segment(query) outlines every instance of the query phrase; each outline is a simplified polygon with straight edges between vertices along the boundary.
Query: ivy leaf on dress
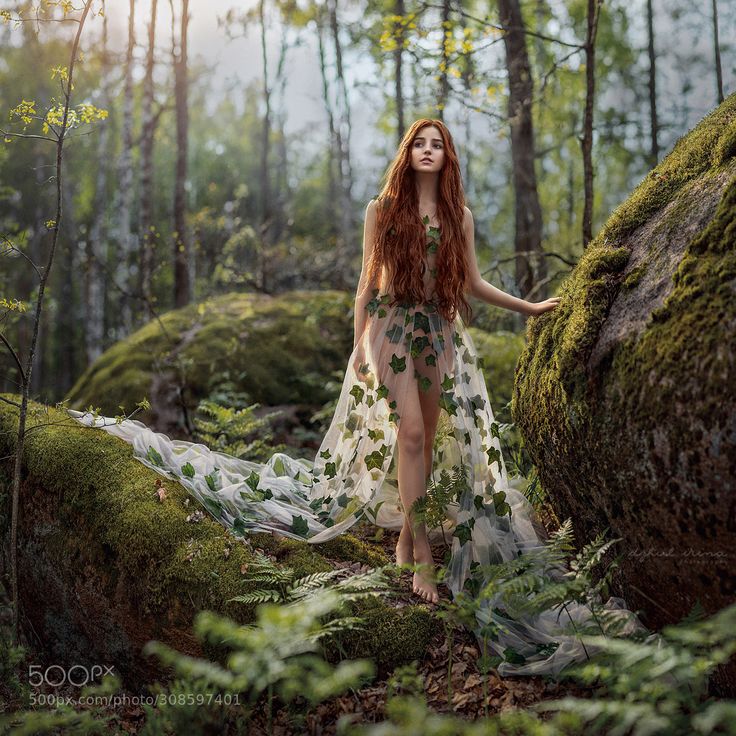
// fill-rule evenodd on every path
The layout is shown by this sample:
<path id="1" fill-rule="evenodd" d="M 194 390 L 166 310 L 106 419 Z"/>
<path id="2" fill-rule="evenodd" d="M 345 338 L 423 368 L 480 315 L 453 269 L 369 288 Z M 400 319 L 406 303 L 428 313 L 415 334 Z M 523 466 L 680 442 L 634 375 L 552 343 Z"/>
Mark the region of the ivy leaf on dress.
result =
<path id="1" fill-rule="evenodd" d="M 403 333 L 402 327 L 398 324 L 394 324 L 392 327 L 387 330 L 385 334 L 389 339 L 391 343 L 400 343 Z"/>
<path id="2" fill-rule="evenodd" d="M 486 452 L 489 459 L 489 464 L 492 464 L 494 462 L 498 462 L 500 466 L 501 455 L 499 451 L 494 447 L 490 447 Z"/>
<path id="3" fill-rule="evenodd" d="M 432 383 L 431 379 L 425 376 L 421 376 L 419 379 L 419 386 L 420 390 L 426 393 L 430 390 Z"/>
<path id="4" fill-rule="evenodd" d="M 470 540 L 472 536 L 472 533 L 470 527 L 466 522 L 462 524 L 458 524 L 453 532 L 453 536 L 457 537 L 460 541 L 461 546 Z"/>
<path id="5" fill-rule="evenodd" d="M 309 530 L 307 521 L 302 516 L 298 515 L 296 516 L 292 516 L 292 523 L 290 531 L 302 537 L 306 537 Z"/>
<path id="6" fill-rule="evenodd" d="M 417 331 L 421 330 L 427 334 L 431 333 L 430 332 L 430 325 L 428 316 L 420 311 L 416 311 L 414 317 L 414 321 L 413 330 Z"/>
<path id="7" fill-rule="evenodd" d="M 426 335 L 414 338 L 411 348 L 411 353 L 412 357 L 418 357 L 430 343 L 428 337 Z"/>
<path id="8" fill-rule="evenodd" d="M 449 414 L 457 416 L 457 411 L 458 405 L 452 394 L 453 393 L 445 392 L 440 396 L 439 403 L 440 407 L 445 410 Z"/>
<path id="9" fill-rule="evenodd" d="M 163 459 L 159 452 L 151 446 L 148 447 L 147 457 L 151 462 L 161 467 L 164 467 Z"/>
<path id="10" fill-rule="evenodd" d="M 400 358 L 393 352 L 390 365 L 394 373 L 397 374 L 405 370 L 406 366 L 406 356 Z"/>

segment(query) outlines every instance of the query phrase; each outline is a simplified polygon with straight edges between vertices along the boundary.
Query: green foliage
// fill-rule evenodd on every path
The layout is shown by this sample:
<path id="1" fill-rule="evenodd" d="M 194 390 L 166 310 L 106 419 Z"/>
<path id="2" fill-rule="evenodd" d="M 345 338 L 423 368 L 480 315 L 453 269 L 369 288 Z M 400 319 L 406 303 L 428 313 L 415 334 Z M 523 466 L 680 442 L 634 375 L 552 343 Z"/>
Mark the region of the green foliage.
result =
<path id="1" fill-rule="evenodd" d="M 157 708 L 146 706 L 148 719 L 143 734 L 186 733 L 191 735 L 209 733 L 216 719 L 222 722 L 233 703 L 237 703 L 237 715 L 249 720 L 263 696 L 270 714 L 274 695 L 284 704 L 294 703 L 313 705 L 361 684 L 374 675 L 374 666 L 367 660 L 345 661 L 333 667 L 318 654 L 320 640 L 338 630 L 352 628 L 360 622 L 353 617 L 340 617 L 344 598 L 334 590 L 316 590 L 308 597 L 286 605 L 266 604 L 258 607 L 255 625 L 240 626 L 229 619 L 207 611 L 199 612 L 195 620 L 195 634 L 204 642 L 229 649 L 224 665 L 183 654 L 159 642 L 148 642 L 145 653 L 154 654 L 173 670 L 178 679 L 173 686 L 173 694 L 192 692 L 210 696 L 210 701 L 178 704 L 176 698 L 167 698 L 171 691 L 157 684 L 153 688 L 160 698 Z M 324 617 L 332 617 L 325 624 Z"/>
<path id="2" fill-rule="evenodd" d="M 250 562 L 242 581 L 248 585 L 256 584 L 262 586 L 230 600 L 250 604 L 257 603 L 295 601 L 307 597 L 317 591 L 325 588 L 333 582 L 335 578 L 344 573 L 342 569 L 327 570 L 301 576 L 292 568 L 279 565 L 265 555 L 256 552 L 254 561 Z M 374 569 L 362 574 L 354 575 L 331 586 L 345 600 L 352 600 L 388 592 L 390 588 L 387 575 L 393 572 L 391 565 Z"/>
<path id="3" fill-rule="evenodd" d="M 204 399 L 199 404 L 193 421 L 195 433 L 194 441 L 203 443 L 213 450 L 231 455 L 238 458 L 258 462 L 266 462 L 274 452 L 284 452 L 287 448 L 285 444 L 274 445 L 272 427 L 273 420 L 282 415 L 283 411 L 273 411 L 262 417 L 258 417 L 255 413 L 261 406 L 258 402 L 238 409 L 220 404 L 210 399 Z"/>

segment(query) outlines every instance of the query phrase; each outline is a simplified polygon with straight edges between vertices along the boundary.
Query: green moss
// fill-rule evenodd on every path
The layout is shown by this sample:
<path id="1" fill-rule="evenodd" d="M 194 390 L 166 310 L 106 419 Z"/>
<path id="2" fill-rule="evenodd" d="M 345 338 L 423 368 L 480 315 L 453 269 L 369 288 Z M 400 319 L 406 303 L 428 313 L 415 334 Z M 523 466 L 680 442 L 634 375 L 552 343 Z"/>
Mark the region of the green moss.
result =
<path id="1" fill-rule="evenodd" d="M 648 267 L 646 263 L 641 263 L 629 273 L 621 284 L 622 288 L 627 289 L 632 288 L 638 284 L 643 276 L 646 272 Z"/>
<path id="2" fill-rule="evenodd" d="M 190 410 L 212 392 L 226 385 L 233 390 L 247 394 L 252 401 L 268 405 L 287 403 L 321 404 L 330 398 L 325 392 L 324 377 L 343 366 L 352 344 L 352 295 L 334 291 L 311 292 L 300 290 L 274 297 L 245 294 L 226 294 L 165 314 L 107 350 L 80 378 L 67 395 L 70 407 L 80 409 L 96 405 L 107 415 L 119 413 L 121 403 L 128 411 L 145 396 L 151 400 L 155 377 L 163 378 L 163 385 L 180 385 L 187 388 L 182 394 Z M 152 421 L 153 413 L 143 412 L 136 417 L 147 423 Z"/>
<path id="3" fill-rule="evenodd" d="M 588 246 L 577 267 L 561 288 L 561 302 L 555 310 L 527 323 L 527 344 L 519 359 L 512 401 L 512 415 L 526 438 L 554 438 L 555 456 L 579 456 L 579 444 L 588 434 L 596 407 L 591 402 L 591 380 L 602 381 L 602 372 L 593 379 L 588 373 L 587 360 L 621 285 L 631 288 L 641 277 L 648 264 L 641 264 L 622 280 L 621 276 L 629 259 L 628 247 L 612 247 L 605 242 L 622 237 L 681 192 L 683 201 L 671 210 L 672 226 L 687 204 L 686 194 L 703 181 L 723 169 L 711 168 L 718 144 L 729 135 L 736 116 L 736 94 L 731 97 L 677 144 L 655 171 L 677 180 L 677 186 L 666 184 L 668 195 L 660 199 L 653 182 L 644 182 L 612 216 L 598 237 Z M 615 389 L 619 401 L 636 401 L 648 368 L 661 376 L 666 364 L 676 377 L 696 346 L 701 356 L 716 348 L 700 345 L 712 315 L 728 313 L 725 300 L 734 298 L 726 284 L 732 265 L 733 250 L 725 250 L 726 234 L 721 235 L 719 255 L 703 256 L 713 251 L 715 231 L 732 234 L 723 223 L 734 215 L 728 192 L 734 188 L 730 184 L 712 224 L 690 245 L 674 278 L 674 288 L 664 306 L 652 315 L 652 323 L 670 322 L 671 334 L 649 332 L 644 336 L 637 335 L 616 351 L 614 370 L 624 383 Z M 526 445 L 538 466 L 546 450 L 530 441 Z M 661 393 L 650 392 L 659 404 L 656 416 L 667 409 Z M 724 300 L 722 309 L 711 301 Z M 680 380 L 668 378 L 667 386 Z M 616 403 L 617 415 L 624 409 Z M 611 418 L 601 420 L 610 426 Z M 672 320 L 677 305 L 677 319 Z M 594 404 L 602 405 L 599 397 Z"/>
<path id="4" fill-rule="evenodd" d="M 644 179 L 628 199 L 615 210 L 597 238 L 596 242 L 616 241 L 631 232 L 672 201 L 683 185 L 697 178 L 710 169 L 723 166 L 733 154 L 736 137 L 736 94 L 732 94 L 717 108 L 707 116 L 689 133 L 678 140 L 673 149 Z"/>
<path id="5" fill-rule="evenodd" d="M 417 659 L 421 660 L 425 653 L 428 642 L 442 630 L 442 625 L 427 606 L 422 605 L 391 608 L 377 598 L 366 598 L 350 604 L 351 614 L 364 618 L 366 624 L 360 629 L 340 634 L 337 638 L 337 642 L 326 646 L 326 656 L 331 661 L 346 658 L 359 658 L 361 651 L 370 651 L 376 664 L 379 676 L 384 676 L 392 671 L 397 665 Z"/>
<path id="6" fill-rule="evenodd" d="M 30 554 L 36 559 L 33 545 L 43 545 L 43 553 L 57 565 L 47 573 L 59 575 L 65 572 L 73 578 L 61 582 L 66 589 L 74 589 L 76 576 L 85 565 L 94 565 L 105 589 L 98 592 L 110 604 L 120 584 L 125 585 L 125 596 L 148 621 L 161 621 L 160 635 L 164 638 L 168 620 L 191 621 L 197 609 L 215 610 L 244 623 L 253 621 L 254 607 L 228 602 L 230 598 L 256 588 L 257 583 L 244 583 L 241 567 L 253 558 L 253 546 L 275 554 L 279 564 L 293 568 L 299 576 L 333 568 L 325 557 L 359 561 L 371 565 L 387 564 L 386 554 L 347 534 L 325 543 L 313 545 L 300 540 L 278 539 L 269 534 L 255 534 L 241 541 L 207 515 L 196 524 L 186 519 L 199 505 L 177 481 L 162 477 L 133 458 L 131 445 L 100 430 L 86 428 L 62 412 L 30 402 L 29 410 L 39 410 L 39 417 L 29 419 L 27 428 L 49 421 L 54 424 L 27 433 L 23 459 L 26 489 L 32 486 L 47 498 L 54 517 L 33 520 L 33 540 L 21 539 L 21 555 Z M 424 609 L 412 606 L 397 610 L 378 600 L 367 607 L 377 634 L 354 641 L 355 655 L 407 662 L 422 652 L 430 637 Z M 0 456 L 12 453 L 17 431 L 17 408 L 0 402 Z M 0 474 L 0 508 L 7 509 L 10 473 L 7 459 Z M 159 502 L 157 481 L 167 495 Z M 34 514 L 34 508 L 22 507 L 21 514 Z M 125 641 L 121 631 L 109 633 Z M 18 402 L 20 397 L 4 394 Z"/>

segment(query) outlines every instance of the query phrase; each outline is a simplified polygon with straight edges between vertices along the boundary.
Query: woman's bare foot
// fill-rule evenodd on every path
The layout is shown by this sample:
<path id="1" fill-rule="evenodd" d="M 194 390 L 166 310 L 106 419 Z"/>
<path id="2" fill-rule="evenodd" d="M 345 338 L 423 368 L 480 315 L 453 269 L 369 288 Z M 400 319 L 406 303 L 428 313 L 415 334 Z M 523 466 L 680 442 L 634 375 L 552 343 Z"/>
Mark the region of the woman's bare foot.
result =
<path id="1" fill-rule="evenodd" d="M 396 564 L 399 565 L 406 564 L 411 565 L 414 563 L 413 548 L 413 541 L 410 532 L 404 524 L 400 533 L 396 548 Z"/>
<path id="2" fill-rule="evenodd" d="M 419 541 L 415 539 L 414 546 L 414 560 L 416 564 L 424 564 L 428 566 L 421 572 L 415 572 L 413 579 L 413 591 L 429 602 L 433 603 L 437 603 L 439 599 L 438 591 L 435 584 L 431 578 L 434 572 L 434 562 L 429 544 L 426 539 Z"/>

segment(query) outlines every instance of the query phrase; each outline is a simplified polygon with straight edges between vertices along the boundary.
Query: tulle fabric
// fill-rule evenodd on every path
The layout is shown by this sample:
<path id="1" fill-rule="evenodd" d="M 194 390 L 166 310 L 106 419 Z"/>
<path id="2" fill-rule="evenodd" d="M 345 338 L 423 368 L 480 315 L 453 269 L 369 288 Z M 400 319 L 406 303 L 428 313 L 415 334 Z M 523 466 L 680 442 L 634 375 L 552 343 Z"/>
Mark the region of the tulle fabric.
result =
<path id="1" fill-rule="evenodd" d="M 276 451 L 265 463 L 247 461 L 209 449 L 205 444 L 172 439 L 134 419 L 121 422 L 68 409 L 80 423 L 101 428 L 131 444 L 136 458 L 163 476 L 175 477 L 216 519 L 238 536 L 257 531 L 272 532 L 318 544 L 341 534 L 363 517 L 384 528 L 401 529 L 403 514 L 398 488 L 398 435 L 402 414 L 416 408 L 420 394 L 441 408 L 433 452 L 432 479 L 437 483 L 462 471 L 465 480 L 458 484 L 441 526 L 429 533 L 452 541 L 445 581 L 454 597 L 466 588 L 472 575 L 487 566 L 541 550 L 545 543 L 533 508 L 521 491 L 523 478 L 509 478 L 502 454 L 500 441 L 475 345 L 459 314 L 452 323 L 441 316 L 432 297 L 420 303 L 397 303 L 391 294 L 375 289 L 367 310 L 366 326 L 348 361 L 334 415 L 314 460 L 300 459 Z M 504 659 L 497 668 L 500 675 L 553 674 L 588 655 L 577 637 L 567 632 L 572 620 L 578 628 L 592 617 L 589 606 L 572 602 L 533 616 L 508 617 L 501 601 L 491 597 L 483 601 L 476 613 L 478 637 L 492 623 L 499 631 L 485 643 L 489 651 Z M 611 597 L 604 608 L 621 614 L 625 633 L 644 628 L 621 598 Z"/>

